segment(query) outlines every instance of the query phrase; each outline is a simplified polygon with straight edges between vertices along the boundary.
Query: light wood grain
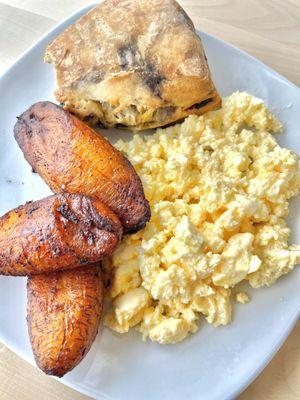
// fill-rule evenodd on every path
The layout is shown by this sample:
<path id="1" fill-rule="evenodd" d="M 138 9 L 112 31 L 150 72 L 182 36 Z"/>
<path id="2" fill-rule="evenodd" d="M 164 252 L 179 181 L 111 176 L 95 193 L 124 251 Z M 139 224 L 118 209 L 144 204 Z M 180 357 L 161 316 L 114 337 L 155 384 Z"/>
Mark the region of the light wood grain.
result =
<path id="1" fill-rule="evenodd" d="M 237 46 L 258 58 L 300 86 L 300 0 L 181 0 L 180 3 L 194 20 L 196 27 Z M 81 7 L 91 2 L 83 0 L 0 0 L 0 74 L 8 68 L 16 58 L 54 25 Z M 0 400 L 7 400 L 83 400 L 88 398 L 68 388 L 52 378 L 46 376 L 0 344 Z M 239 398 L 241 400 L 300 400 L 300 324 L 299 322 L 290 337 L 269 365 Z"/>
<path id="2" fill-rule="evenodd" d="M 246 390 L 239 398 L 241 400 L 300 400 L 300 323 L 298 323 L 289 338 L 271 362 L 256 380 Z"/>

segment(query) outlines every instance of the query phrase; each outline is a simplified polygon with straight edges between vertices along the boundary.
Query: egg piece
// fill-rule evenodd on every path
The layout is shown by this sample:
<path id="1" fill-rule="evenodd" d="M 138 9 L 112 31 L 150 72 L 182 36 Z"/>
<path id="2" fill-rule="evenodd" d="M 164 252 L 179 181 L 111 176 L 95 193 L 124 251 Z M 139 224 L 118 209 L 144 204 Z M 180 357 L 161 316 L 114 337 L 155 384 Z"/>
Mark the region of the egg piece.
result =
<path id="1" fill-rule="evenodd" d="M 262 263 L 259 257 L 253 254 L 253 245 L 254 235 L 250 233 L 238 233 L 229 239 L 221 255 L 221 261 L 213 273 L 212 280 L 215 285 L 227 287 L 232 287 L 246 278 L 248 274 L 257 271 Z"/>
<path id="2" fill-rule="evenodd" d="M 110 326 L 114 329 L 121 333 L 128 332 L 129 328 L 135 325 L 141 321 L 143 316 L 143 310 L 149 305 L 150 297 L 148 293 L 145 289 L 141 288 L 136 288 L 130 290 L 126 293 L 117 297 L 114 302 L 114 314 L 108 314 L 105 322 L 107 326 Z"/>
<path id="3" fill-rule="evenodd" d="M 248 301 L 247 294 L 240 292 L 232 297 L 232 290 L 240 281 L 248 281 L 252 287 L 271 286 L 281 276 L 291 271 L 300 260 L 300 247 L 288 245 L 290 231 L 284 219 L 288 213 L 289 199 L 299 193 L 300 181 L 298 157 L 293 151 L 279 146 L 273 134 L 282 131 L 282 124 L 270 112 L 262 100 L 244 92 L 237 92 L 224 99 L 222 109 L 199 116 L 189 116 L 183 123 L 157 130 L 153 135 L 135 135 L 131 141 L 117 141 L 117 148 L 126 153 L 142 180 L 146 196 L 150 203 L 152 216 L 146 227 L 136 234 L 126 237 L 112 257 L 113 274 L 109 291 L 113 305 L 106 317 L 106 324 L 115 331 L 126 332 L 133 326 L 142 334 L 144 340 L 149 339 L 162 344 L 177 343 L 198 330 L 198 321 L 203 315 L 207 322 L 216 326 L 229 324 L 232 318 L 232 298 L 243 304 Z"/>
<path id="4" fill-rule="evenodd" d="M 249 295 L 245 292 L 237 292 L 234 297 L 235 301 L 238 303 L 243 304 L 247 304 L 250 300 Z"/>

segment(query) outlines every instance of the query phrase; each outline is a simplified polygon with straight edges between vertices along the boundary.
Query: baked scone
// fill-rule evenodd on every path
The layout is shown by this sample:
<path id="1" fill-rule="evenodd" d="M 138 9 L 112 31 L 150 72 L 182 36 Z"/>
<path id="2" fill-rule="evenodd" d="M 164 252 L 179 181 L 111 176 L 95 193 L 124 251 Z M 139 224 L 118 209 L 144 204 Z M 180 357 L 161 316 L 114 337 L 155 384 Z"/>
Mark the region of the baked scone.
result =
<path id="1" fill-rule="evenodd" d="M 45 61 L 54 65 L 56 69 L 57 85 L 56 98 L 67 109 L 92 125 L 98 123 L 108 127 L 125 126 L 135 130 L 147 129 L 165 125 L 181 119 L 191 114 L 200 114 L 220 107 L 221 101 L 213 83 L 202 44 L 195 31 L 194 25 L 183 9 L 173 0 L 106 0 L 81 18 L 62 33 L 46 49 Z"/>

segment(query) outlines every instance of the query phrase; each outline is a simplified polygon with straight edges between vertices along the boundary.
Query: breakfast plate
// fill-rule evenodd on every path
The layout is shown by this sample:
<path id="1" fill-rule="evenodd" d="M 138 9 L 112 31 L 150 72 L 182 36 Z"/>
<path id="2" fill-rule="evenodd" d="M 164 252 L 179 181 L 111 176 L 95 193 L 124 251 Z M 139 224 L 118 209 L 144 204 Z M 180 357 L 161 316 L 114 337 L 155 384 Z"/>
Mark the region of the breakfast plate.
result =
<path id="1" fill-rule="evenodd" d="M 133 330 L 127 335 L 118 335 L 105 328 L 101 329 L 94 345 L 82 363 L 61 381 L 85 394 L 97 399 L 161 399 L 232 399 L 250 383 L 271 359 L 288 335 L 299 317 L 300 299 L 298 292 L 300 273 L 297 268 L 292 273 L 281 279 L 272 287 L 257 290 L 246 288 L 252 299 L 250 304 L 234 306 L 234 323 L 218 329 L 209 326 L 201 320 L 199 331 L 188 339 L 176 345 L 161 346 L 156 343 L 142 341 Z M 53 68 L 43 62 L 45 48 L 57 35 L 93 6 L 89 6 L 76 13 L 53 29 L 21 57 L 0 80 L 0 85 L 2 96 L 0 112 L 0 133 L 1 137 L 0 160 L 0 209 L 1 215 L 10 209 L 29 200 L 36 200 L 52 193 L 37 174 L 33 174 L 15 142 L 12 134 L 16 116 L 33 103 L 43 99 L 53 100 L 54 78 Z M 284 124 L 285 132 L 277 138 L 280 144 L 300 153 L 299 131 L 300 92 L 297 87 L 263 64 L 237 49 L 200 31 L 214 81 L 220 94 L 226 96 L 238 90 L 248 92 L 263 99 L 270 109 Z M 18 354 L 30 362 L 34 363 L 26 328 L 26 280 L 22 278 L 7 278 L 0 277 L 0 340 Z M 299 203 L 296 198 L 291 203 L 291 209 L 288 221 L 292 229 L 291 242 L 300 242 Z M 127 135 L 124 131 L 108 130 L 103 133 L 112 142 Z"/>

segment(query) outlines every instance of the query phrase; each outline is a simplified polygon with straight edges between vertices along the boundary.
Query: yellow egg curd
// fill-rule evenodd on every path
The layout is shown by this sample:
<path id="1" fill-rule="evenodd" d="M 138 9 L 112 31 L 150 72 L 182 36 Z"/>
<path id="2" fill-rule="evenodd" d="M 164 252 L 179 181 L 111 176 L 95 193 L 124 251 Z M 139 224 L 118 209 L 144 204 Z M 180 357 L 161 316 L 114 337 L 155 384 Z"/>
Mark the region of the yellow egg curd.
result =
<path id="1" fill-rule="evenodd" d="M 144 230 L 126 237 L 112 258 L 113 277 L 109 291 L 112 299 L 112 307 L 105 319 L 105 324 L 115 331 L 123 333 L 134 327 L 146 337 L 163 344 L 181 341 L 199 328 L 197 321 L 203 314 L 207 321 L 215 326 L 228 324 L 231 320 L 231 288 L 246 279 L 253 288 L 272 285 L 281 275 L 290 272 L 299 260 L 300 246 L 288 246 L 289 229 L 284 219 L 288 213 L 288 200 L 299 191 L 298 157 L 293 151 L 279 146 L 271 133 L 282 131 L 282 125 L 269 111 L 261 100 L 246 93 L 237 92 L 224 99 L 222 109 L 202 116 L 190 116 L 181 124 L 158 130 L 152 135 L 135 135 L 130 142 L 119 141 L 115 146 L 126 154 L 141 178 L 152 212 L 152 218 Z M 237 300 L 245 304 L 248 299 L 239 293 Z"/>

